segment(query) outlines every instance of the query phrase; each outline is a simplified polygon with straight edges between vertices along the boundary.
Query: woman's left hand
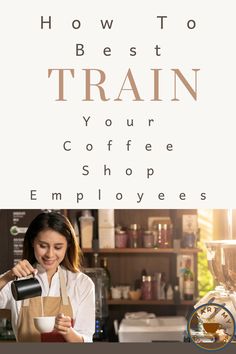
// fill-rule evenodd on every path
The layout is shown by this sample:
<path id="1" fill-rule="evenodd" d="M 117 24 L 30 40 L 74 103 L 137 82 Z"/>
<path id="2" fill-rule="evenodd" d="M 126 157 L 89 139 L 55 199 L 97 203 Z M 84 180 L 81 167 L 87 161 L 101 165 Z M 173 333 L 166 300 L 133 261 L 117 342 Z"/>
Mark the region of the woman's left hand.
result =
<path id="1" fill-rule="evenodd" d="M 61 313 L 59 314 L 58 314 L 55 320 L 55 327 L 54 327 L 59 333 L 63 335 L 67 335 L 70 331 L 71 327 L 71 318 L 69 316 L 65 316 L 65 315 Z"/>

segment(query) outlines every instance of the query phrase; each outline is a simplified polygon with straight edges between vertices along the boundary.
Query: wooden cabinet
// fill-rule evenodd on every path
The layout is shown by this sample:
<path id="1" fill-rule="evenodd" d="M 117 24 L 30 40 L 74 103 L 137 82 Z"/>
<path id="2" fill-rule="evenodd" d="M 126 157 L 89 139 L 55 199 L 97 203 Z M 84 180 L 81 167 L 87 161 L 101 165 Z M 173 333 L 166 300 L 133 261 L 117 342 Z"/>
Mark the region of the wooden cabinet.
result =
<path id="1" fill-rule="evenodd" d="M 153 248 L 129 248 L 123 249 L 114 248 L 112 249 L 83 249 L 84 257 L 84 266 L 88 267 L 92 266 L 94 252 L 98 253 L 98 258 L 107 257 L 109 270 L 111 275 L 111 282 L 113 286 L 120 285 L 129 285 L 133 286 L 136 280 L 141 278 L 141 273 L 144 268 L 150 275 L 157 273 L 165 273 L 167 283 L 174 285 L 176 280 L 177 270 L 177 254 L 192 255 L 195 279 L 195 299 L 198 295 L 197 282 L 197 255 L 200 250 L 196 248 L 186 249 L 181 249 L 167 248 L 163 249 Z M 115 319 L 121 320 L 126 312 L 141 311 L 153 312 L 159 315 L 186 315 L 188 311 L 191 311 L 193 306 L 196 301 L 182 301 L 176 305 L 173 300 L 151 300 L 147 301 L 141 300 L 136 301 L 127 299 L 109 299 L 108 303 L 109 307 L 109 315 L 111 322 Z M 143 230 L 148 230 L 148 217 L 170 217 L 173 225 L 173 239 L 179 239 L 181 242 L 182 228 L 182 214 L 196 214 L 197 210 L 163 209 L 119 209 L 114 211 L 115 215 L 115 225 L 120 225 L 126 227 L 135 223 L 140 224 Z M 77 221 L 81 211 L 68 210 L 68 216 L 74 218 L 76 213 Z M 93 215 L 97 215 L 97 210 L 93 211 Z M 95 235 L 99 237 L 98 229 Z"/>
<path id="2" fill-rule="evenodd" d="M 176 278 L 176 263 L 177 265 L 176 257 L 178 254 L 193 255 L 194 263 L 194 270 L 195 278 L 197 278 L 197 254 L 201 250 L 197 248 L 191 249 L 182 249 L 176 250 L 172 248 L 161 249 L 155 248 L 134 248 L 136 249 L 129 248 L 121 249 L 116 248 L 112 249 L 100 249 L 96 251 L 89 249 L 83 249 L 86 261 L 86 266 L 90 266 L 93 262 L 92 260 L 94 253 L 98 254 L 100 258 L 107 257 L 108 261 L 108 267 L 111 274 L 112 286 L 121 285 L 134 285 L 135 280 L 140 278 L 142 268 L 146 270 L 148 274 L 153 274 L 157 272 L 166 274 L 166 282 L 174 285 Z M 173 300 L 140 300 L 136 301 L 123 299 L 117 300 L 110 299 L 108 303 L 110 305 L 127 305 L 131 306 L 136 305 L 170 305 L 174 306 L 175 304 Z M 183 299 L 179 305 L 186 305 L 190 306 L 194 304 L 195 301 L 183 301 Z M 197 296 L 197 281 L 196 283 L 195 299 Z"/>
<path id="3" fill-rule="evenodd" d="M 176 250 L 172 248 L 164 249 L 133 248 L 119 249 L 115 248 L 113 249 L 100 249 L 95 251 L 90 249 L 83 249 L 84 257 L 88 267 L 92 263 L 94 252 L 98 253 L 98 258 L 107 257 L 108 261 L 108 266 L 111 276 L 112 285 L 133 285 L 135 280 L 141 277 L 141 271 L 145 268 L 148 274 L 152 274 L 156 272 L 165 272 L 167 281 L 172 285 L 176 279 L 177 254 L 192 255 L 194 260 L 194 265 L 195 279 L 197 279 L 197 255 L 200 250 L 196 248 L 192 249 L 182 249 Z M 108 336 L 110 341 L 116 341 L 117 338 L 114 332 L 114 321 L 120 322 L 127 312 L 131 312 L 144 311 L 154 313 L 158 316 L 172 316 L 179 315 L 188 317 L 191 312 L 196 301 L 182 301 L 177 304 L 172 300 L 142 300 L 118 299 L 108 299 L 109 313 L 109 319 L 107 325 Z M 196 286 L 195 291 L 195 297 L 197 297 L 197 281 L 195 281 Z"/>

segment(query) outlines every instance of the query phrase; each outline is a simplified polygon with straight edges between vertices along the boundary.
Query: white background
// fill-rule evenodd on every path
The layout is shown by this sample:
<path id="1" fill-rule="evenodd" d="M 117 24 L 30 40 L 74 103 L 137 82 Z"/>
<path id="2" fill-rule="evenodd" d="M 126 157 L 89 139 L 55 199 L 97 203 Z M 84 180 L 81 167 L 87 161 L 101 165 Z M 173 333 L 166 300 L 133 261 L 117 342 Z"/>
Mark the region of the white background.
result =
<path id="1" fill-rule="evenodd" d="M 236 208 L 235 181 L 235 72 L 235 1 L 116 1 L 61 1 L 57 0 L 23 1 L 7 1 L 2 2 L 0 25 L 1 34 L 0 81 L 1 93 L 0 116 L 1 121 L 0 140 L 1 163 L 0 208 L 199 208 Z M 101 102 L 94 88 L 92 92 L 95 102 L 84 102 L 85 91 L 84 68 L 98 68 L 106 72 L 107 79 L 104 85 L 110 102 Z M 179 102 L 173 102 L 173 68 L 179 68 L 191 85 L 195 86 L 192 68 L 198 68 L 198 100 L 194 101 L 182 84 L 178 82 Z M 58 95 L 56 73 L 47 78 L 48 68 L 75 68 L 75 79 L 66 77 L 65 92 L 66 102 L 55 101 Z M 113 102 L 119 93 L 129 67 L 132 71 L 143 102 L 134 102 L 132 93 L 122 92 L 123 102 Z M 163 102 L 150 102 L 153 94 L 152 68 L 161 68 L 160 81 L 160 95 Z M 52 30 L 40 29 L 40 17 L 52 16 Z M 85 44 L 86 54 L 82 57 L 75 57 L 75 43 Z M 102 30 L 100 19 L 113 19 L 112 30 Z M 65 152 L 62 147 L 64 140 L 72 140 L 72 152 Z M 52 192 L 61 192 L 62 201 L 51 201 Z M 70 24 L 77 18 L 81 21 L 81 28 L 75 31 Z M 90 165 L 90 176 L 82 176 L 82 165 Z M 196 28 L 190 31 L 186 25 L 189 19 L 196 20 Z M 112 169 L 112 176 L 103 176 L 104 163 Z M 155 174 L 148 180 L 145 174 L 148 167 L 155 168 Z M 162 31 L 157 15 L 168 16 Z M 30 200 L 30 189 L 37 189 L 37 201 Z M 107 46 L 112 48 L 112 55 L 106 58 L 102 53 Z M 134 118 L 135 126 L 131 128 L 125 125 L 127 118 Z M 129 47 L 137 47 L 137 54 L 134 58 L 129 55 Z M 149 142 L 154 146 L 152 152 L 146 152 L 143 146 Z M 148 117 L 157 120 L 151 129 L 147 127 Z M 84 199 L 78 205 L 75 193 L 83 193 Z M 93 152 L 85 152 L 86 143 L 94 144 Z M 112 128 L 106 127 L 103 122 L 108 118 L 113 120 Z M 161 56 L 157 57 L 154 50 L 155 45 L 161 46 Z M 83 116 L 91 116 L 89 127 L 85 127 Z M 172 142 L 174 152 L 166 152 L 165 145 Z M 126 152 L 126 141 L 132 139 L 131 152 Z M 125 176 L 125 168 L 133 168 L 133 176 Z M 111 138 L 113 142 L 111 153 L 107 151 L 107 142 Z M 144 193 L 142 203 L 137 203 L 137 193 Z M 177 195 L 182 192 L 186 193 L 186 200 L 182 202 Z M 157 195 L 165 192 L 165 201 L 159 201 Z M 200 195 L 203 191 L 208 196 L 205 201 L 200 201 Z M 117 201 L 115 193 L 122 193 L 124 199 Z M 98 189 L 102 190 L 102 200 L 98 201 Z"/>

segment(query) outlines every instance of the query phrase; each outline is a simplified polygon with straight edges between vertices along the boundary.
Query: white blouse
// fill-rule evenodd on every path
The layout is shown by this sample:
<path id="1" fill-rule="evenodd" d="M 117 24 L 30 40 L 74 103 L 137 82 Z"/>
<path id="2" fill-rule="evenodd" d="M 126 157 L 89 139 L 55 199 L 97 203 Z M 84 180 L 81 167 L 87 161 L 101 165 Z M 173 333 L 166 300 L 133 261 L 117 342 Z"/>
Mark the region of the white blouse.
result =
<path id="1" fill-rule="evenodd" d="M 95 331 L 95 289 L 93 281 L 88 276 L 81 272 L 74 273 L 61 266 L 66 283 L 67 293 L 70 299 L 73 312 L 74 328 L 79 335 L 83 336 L 85 342 L 92 342 L 93 335 Z M 0 308 L 8 309 L 11 310 L 12 321 L 12 327 L 15 334 L 17 337 L 17 323 L 22 301 L 15 301 L 11 292 L 11 281 L 0 291 Z M 44 269 L 39 265 L 37 265 L 38 273 L 36 277 L 40 283 L 42 288 L 42 296 L 60 296 L 60 288 L 59 275 L 58 271 L 53 275 L 50 288 L 49 285 L 47 275 Z"/>

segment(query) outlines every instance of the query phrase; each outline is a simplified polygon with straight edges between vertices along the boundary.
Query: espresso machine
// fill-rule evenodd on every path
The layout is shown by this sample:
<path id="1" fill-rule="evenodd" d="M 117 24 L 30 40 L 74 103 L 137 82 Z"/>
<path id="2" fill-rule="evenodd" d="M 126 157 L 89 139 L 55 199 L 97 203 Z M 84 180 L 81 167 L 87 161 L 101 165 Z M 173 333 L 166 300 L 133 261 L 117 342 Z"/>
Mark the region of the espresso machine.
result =
<path id="1" fill-rule="evenodd" d="M 102 268 L 85 268 L 84 273 L 90 277 L 93 281 L 95 286 L 95 307 L 96 311 L 95 328 L 95 332 L 93 338 L 94 341 L 104 341 L 108 340 L 107 326 L 108 320 L 108 313 L 107 294 L 106 290 L 107 280 L 107 276 L 106 271 Z"/>
<path id="2" fill-rule="evenodd" d="M 207 252 L 208 265 L 217 285 L 214 290 L 206 294 L 194 307 L 197 308 L 203 304 L 210 303 L 216 303 L 221 305 L 227 308 L 232 314 L 236 320 L 236 240 L 218 240 L 216 241 L 212 241 L 206 242 Z"/>

